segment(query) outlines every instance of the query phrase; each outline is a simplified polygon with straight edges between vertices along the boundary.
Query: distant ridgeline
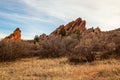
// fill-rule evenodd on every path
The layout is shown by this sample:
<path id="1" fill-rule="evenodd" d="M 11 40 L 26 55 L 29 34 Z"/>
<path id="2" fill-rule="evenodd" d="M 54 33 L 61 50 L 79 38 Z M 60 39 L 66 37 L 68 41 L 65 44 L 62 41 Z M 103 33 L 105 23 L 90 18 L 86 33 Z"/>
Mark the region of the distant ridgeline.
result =
<path id="1" fill-rule="evenodd" d="M 68 36 L 74 33 L 81 33 L 79 34 L 83 33 L 94 32 L 99 33 L 100 31 L 100 29 L 98 28 L 95 29 L 91 28 L 87 30 L 86 27 L 86 21 L 81 19 L 82 18 L 77 18 L 77 19 L 68 23 L 69 24 L 59 26 L 58 28 L 49 35 L 48 36 L 45 34 L 40 35 L 40 38 L 43 38 L 51 36 L 58 36 L 62 34 L 62 35 L 67 36 Z M 20 41 L 21 41 L 21 30 L 18 28 L 16 28 L 13 33 L 3 39 L 5 40 Z"/>
<path id="2" fill-rule="evenodd" d="M 80 33 L 82 35 L 87 35 L 88 33 L 92 33 L 91 32 L 96 34 L 101 33 L 101 31 L 99 27 L 95 28 L 96 29 L 92 28 L 87 29 L 86 26 L 86 21 L 81 19 L 82 18 L 77 18 L 76 20 L 72 21 L 65 25 L 62 25 L 60 26 L 49 35 L 44 34 L 40 35 L 39 39 L 40 38 L 44 39 L 42 38 L 46 39 L 45 38 L 47 39 L 49 37 L 54 36 L 52 37 L 63 35 L 64 36 L 68 36 L 75 33 L 75 34 L 78 33 L 76 34 Z M 21 30 L 18 28 L 16 28 L 13 33 L 3 39 L 6 40 L 10 40 L 17 41 L 21 41 Z M 29 42 L 33 42 L 33 40 L 29 41 L 28 39 Z"/>
<path id="3" fill-rule="evenodd" d="M 42 40 L 50 38 L 54 37 L 52 38 L 59 36 L 70 36 L 72 34 L 86 35 L 87 35 L 87 34 L 92 32 L 93 33 L 100 33 L 101 31 L 99 27 L 95 28 L 96 29 L 92 28 L 87 29 L 86 26 L 86 21 L 81 19 L 82 18 L 77 18 L 76 20 L 72 21 L 65 25 L 61 25 L 49 35 L 44 34 L 44 33 L 40 35 L 39 39 L 40 38 Z"/>

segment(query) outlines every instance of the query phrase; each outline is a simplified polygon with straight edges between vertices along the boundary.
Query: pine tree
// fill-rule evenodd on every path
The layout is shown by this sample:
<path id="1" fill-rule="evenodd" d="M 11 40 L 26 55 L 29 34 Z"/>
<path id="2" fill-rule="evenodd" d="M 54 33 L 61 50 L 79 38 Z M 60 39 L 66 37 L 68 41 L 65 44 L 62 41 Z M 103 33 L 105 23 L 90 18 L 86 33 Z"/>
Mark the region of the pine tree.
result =
<path id="1" fill-rule="evenodd" d="M 39 38 L 38 35 L 35 35 L 34 40 L 35 45 L 37 41 L 38 42 L 39 42 Z"/>
<path id="2" fill-rule="evenodd" d="M 76 32 L 78 40 L 80 40 L 81 32 L 80 30 L 76 30 Z"/>
<path id="3" fill-rule="evenodd" d="M 60 33 L 62 37 L 65 36 L 66 36 L 66 32 L 64 28 L 62 28 Z"/>

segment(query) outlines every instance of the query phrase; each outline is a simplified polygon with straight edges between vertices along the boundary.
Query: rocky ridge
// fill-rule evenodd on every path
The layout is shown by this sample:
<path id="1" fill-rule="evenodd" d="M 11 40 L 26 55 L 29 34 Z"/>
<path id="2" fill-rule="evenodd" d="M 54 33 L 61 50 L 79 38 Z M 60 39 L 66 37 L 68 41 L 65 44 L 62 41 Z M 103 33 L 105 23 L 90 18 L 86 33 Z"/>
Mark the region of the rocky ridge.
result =
<path id="1" fill-rule="evenodd" d="M 86 30 L 86 21 L 81 19 L 82 18 L 77 18 L 76 20 L 69 23 L 68 24 L 59 26 L 56 30 L 51 33 L 50 35 L 60 35 L 61 34 L 61 30 L 64 29 L 66 33 L 66 36 L 72 34 L 70 33 L 74 33 L 78 30 L 80 30 L 82 32 Z"/>

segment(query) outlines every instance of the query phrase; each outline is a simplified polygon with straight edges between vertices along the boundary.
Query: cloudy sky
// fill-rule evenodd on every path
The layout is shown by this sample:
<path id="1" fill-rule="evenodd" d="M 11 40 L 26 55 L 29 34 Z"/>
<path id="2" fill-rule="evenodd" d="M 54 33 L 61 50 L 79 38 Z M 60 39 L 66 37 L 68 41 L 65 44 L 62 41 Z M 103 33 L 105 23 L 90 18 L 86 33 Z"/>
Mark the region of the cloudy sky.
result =
<path id="1" fill-rule="evenodd" d="M 10 34 L 16 27 L 20 27 L 20 28 L 22 31 L 22 38 L 25 39 L 33 39 L 35 35 L 39 35 L 43 33 L 49 34 L 60 25 L 62 24 L 66 24 L 66 23 L 76 19 L 76 18 L 80 17 L 85 20 L 86 20 L 87 24 L 87 28 L 100 26 L 101 30 L 106 31 L 118 28 L 120 28 L 120 0 L 0 0 L 0 38 L 4 38 L 5 36 Z"/>

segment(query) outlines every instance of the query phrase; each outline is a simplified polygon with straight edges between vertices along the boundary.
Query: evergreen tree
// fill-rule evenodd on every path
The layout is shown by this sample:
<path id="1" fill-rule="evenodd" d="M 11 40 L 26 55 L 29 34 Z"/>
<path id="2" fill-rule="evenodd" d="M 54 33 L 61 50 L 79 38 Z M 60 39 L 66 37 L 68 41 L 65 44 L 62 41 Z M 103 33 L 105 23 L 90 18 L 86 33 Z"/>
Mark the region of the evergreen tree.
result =
<path id="1" fill-rule="evenodd" d="M 81 32 L 80 30 L 76 30 L 76 32 L 78 40 L 80 40 Z"/>
<path id="2" fill-rule="evenodd" d="M 35 35 L 34 39 L 34 43 L 39 42 L 39 38 L 38 35 Z"/>
<path id="3" fill-rule="evenodd" d="M 66 36 L 66 32 L 64 28 L 62 28 L 60 33 L 62 37 L 63 36 Z"/>

